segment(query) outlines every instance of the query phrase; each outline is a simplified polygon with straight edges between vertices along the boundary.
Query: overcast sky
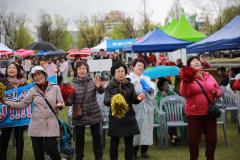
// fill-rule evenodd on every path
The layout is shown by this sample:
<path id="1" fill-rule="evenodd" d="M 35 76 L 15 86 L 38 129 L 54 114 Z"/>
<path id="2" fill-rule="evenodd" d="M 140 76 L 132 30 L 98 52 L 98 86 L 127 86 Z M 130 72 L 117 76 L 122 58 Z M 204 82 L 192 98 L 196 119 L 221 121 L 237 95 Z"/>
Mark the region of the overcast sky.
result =
<path id="1" fill-rule="evenodd" d="M 88 16 L 96 14 L 103 14 L 108 12 L 111 10 L 120 10 L 124 12 L 128 15 L 135 17 L 136 21 L 139 21 L 139 16 L 140 10 L 142 6 L 142 0 L 0 0 L 0 6 L 4 6 L 9 11 L 15 12 L 18 14 L 24 13 L 29 17 L 32 22 L 32 26 L 37 21 L 40 11 L 42 10 L 53 15 L 56 14 L 64 16 L 64 18 L 70 22 L 70 26 L 73 28 L 74 21 L 79 18 L 80 15 L 86 15 Z M 148 9 L 151 14 L 150 19 L 155 23 L 161 23 L 163 24 L 169 10 L 174 0 L 147 0 Z M 184 5 L 184 9 L 189 13 L 194 11 L 194 9 L 191 5 L 187 0 L 181 0 Z"/>

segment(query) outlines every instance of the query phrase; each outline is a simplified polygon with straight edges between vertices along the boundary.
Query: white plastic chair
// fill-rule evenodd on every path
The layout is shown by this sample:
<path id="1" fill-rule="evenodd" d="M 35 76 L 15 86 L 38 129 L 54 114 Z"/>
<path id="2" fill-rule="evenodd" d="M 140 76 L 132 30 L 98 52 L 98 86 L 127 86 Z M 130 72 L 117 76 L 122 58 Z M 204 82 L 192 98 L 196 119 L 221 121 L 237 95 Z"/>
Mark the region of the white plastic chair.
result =
<path id="1" fill-rule="evenodd" d="M 161 116 L 162 118 L 163 116 L 160 126 L 163 126 L 159 128 L 164 128 L 164 141 L 166 147 L 168 144 L 168 128 L 171 127 L 182 127 L 187 126 L 187 122 L 184 122 L 183 109 L 184 111 L 185 103 L 185 98 L 180 96 L 174 96 L 168 96 L 161 99 L 160 104 L 158 109 Z M 227 146 L 227 138 L 226 117 L 225 110 L 221 109 L 221 117 L 217 119 L 217 125 L 222 125 L 223 129 L 224 139 L 225 146 Z M 221 100 L 220 100 L 216 102 L 219 106 L 222 105 L 223 105 Z"/>
<path id="2" fill-rule="evenodd" d="M 236 101 L 236 97 L 232 95 L 231 95 L 227 92 L 225 92 L 222 97 L 223 99 L 223 105 L 226 112 L 231 112 L 231 121 L 236 121 L 237 115 L 236 117 L 239 108 L 237 103 Z"/>
<path id="3" fill-rule="evenodd" d="M 158 111 L 161 116 L 159 117 L 162 117 L 160 121 L 160 128 L 164 130 L 164 132 L 160 131 L 162 132 L 159 134 L 163 134 L 164 138 L 164 145 L 167 146 L 168 146 L 168 128 L 171 127 L 186 127 L 188 123 L 184 122 L 184 113 L 183 113 L 185 105 L 185 100 L 183 97 L 175 95 L 172 96 L 168 96 L 161 99 L 159 107 L 158 106 Z M 163 142 L 160 142 L 161 146 Z"/>

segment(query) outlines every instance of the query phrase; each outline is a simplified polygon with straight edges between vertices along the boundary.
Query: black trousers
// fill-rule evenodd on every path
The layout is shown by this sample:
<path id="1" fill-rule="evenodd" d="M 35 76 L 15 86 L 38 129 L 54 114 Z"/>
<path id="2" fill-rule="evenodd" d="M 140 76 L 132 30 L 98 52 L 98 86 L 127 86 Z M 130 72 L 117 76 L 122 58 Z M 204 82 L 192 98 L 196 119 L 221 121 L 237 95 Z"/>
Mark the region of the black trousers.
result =
<path id="1" fill-rule="evenodd" d="M 16 145 L 16 160 L 22 160 L 23 154 L 24 142 L 23 138 L 23 134 L 25 126 L 20 126 L 18 127 L 11 127 L 3 128 L 2 131 L 1 141 L 0 150 L 0 160 L 6 160 L 7 158 L 7 153 L 9 141 L 11 136 L 12 130 L 14 130 L 14 134 Z"/>
<path id="2" fill-rule="evenodd" d="M 93 125 L 90 126 L 90 127 L 92 138 L 93 145 L 93 149 L 95 157 L 95 160 L 102 160 L 103 153 L 102 138 L 100 131 L 100 123 L 97 124 Z M 82 160 L 84 156 L 84 151 L 85 133 L 85 126 L 77 126 L 75 127 L 76 141 L 75 146 L 76 160 Z"/>
<path id="3" fill-rule="evenodd" d="M 141 154 L 147 153 L 148 149 L 148 145 L 141 145 Z M 139 146 L 134 146 L 133 149 L 134 155 L 137 155 L 138 149 L 139 151 Z"/>
<path id="4" fill-rule="evenodd" d="M 171 139 L 172 139 L 174 135 L 177 136 L 177 128 L 175 127 L 169 127 L 168 132 L 169 135 Z"/>
<path id="5" fill-rule="evenodd" d="M 57 142 L 56 137 L 31 137 L 33 150 L 34 154 L 35 160 L 44 160 L 44 152 L 45 152 L 50 156 L 51 160 L 61 160 L 60 154 L 57 147 Z"/>
<path id="6" fill-rule="evenodd" d="M 133 154 L 133 136 L 128 136 L 130 137 L 124 137 L 125 147 L 125 160 L 132 160 L 134 159 Z M 118 149 L 120 138 L 121 137 L 111 137 L 110 144 L 110 160 L 117 160 L 118 158 Z"/>

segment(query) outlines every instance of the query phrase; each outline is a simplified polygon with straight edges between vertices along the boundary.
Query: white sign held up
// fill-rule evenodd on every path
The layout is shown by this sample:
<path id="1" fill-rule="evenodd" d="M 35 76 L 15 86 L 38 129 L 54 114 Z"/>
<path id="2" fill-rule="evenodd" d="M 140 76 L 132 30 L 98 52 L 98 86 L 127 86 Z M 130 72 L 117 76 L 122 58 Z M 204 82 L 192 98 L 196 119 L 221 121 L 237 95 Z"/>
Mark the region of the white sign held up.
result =
<path id="1" fill-rule="evenodd" d="M 103 59 L 99 60 L 88 60 L 89 70 L 91 72 L 99 72 L 106 71 L 110 71 L 110 70 L 112 66 L 112 59 Z"/>

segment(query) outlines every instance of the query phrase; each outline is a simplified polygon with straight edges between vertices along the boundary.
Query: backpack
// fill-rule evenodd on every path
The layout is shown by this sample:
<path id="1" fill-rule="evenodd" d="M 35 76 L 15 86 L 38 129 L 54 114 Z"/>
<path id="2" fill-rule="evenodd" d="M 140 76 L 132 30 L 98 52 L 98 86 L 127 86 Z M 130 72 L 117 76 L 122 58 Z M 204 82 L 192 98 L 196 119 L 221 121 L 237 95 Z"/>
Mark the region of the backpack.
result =
<path id="1" fill-rule="evenodd" d="M 73 137 L 70 130 L 69 126 L 62 120 L 60 120 L 60 129 L 61 135 L 60 139 L 61 137 L 60 142 L 60 153 L 62 153 L 68 156 L 72 157 L 74 154 L 74 150 L 72 146 L 71 148 L 71 138 Z"/>

